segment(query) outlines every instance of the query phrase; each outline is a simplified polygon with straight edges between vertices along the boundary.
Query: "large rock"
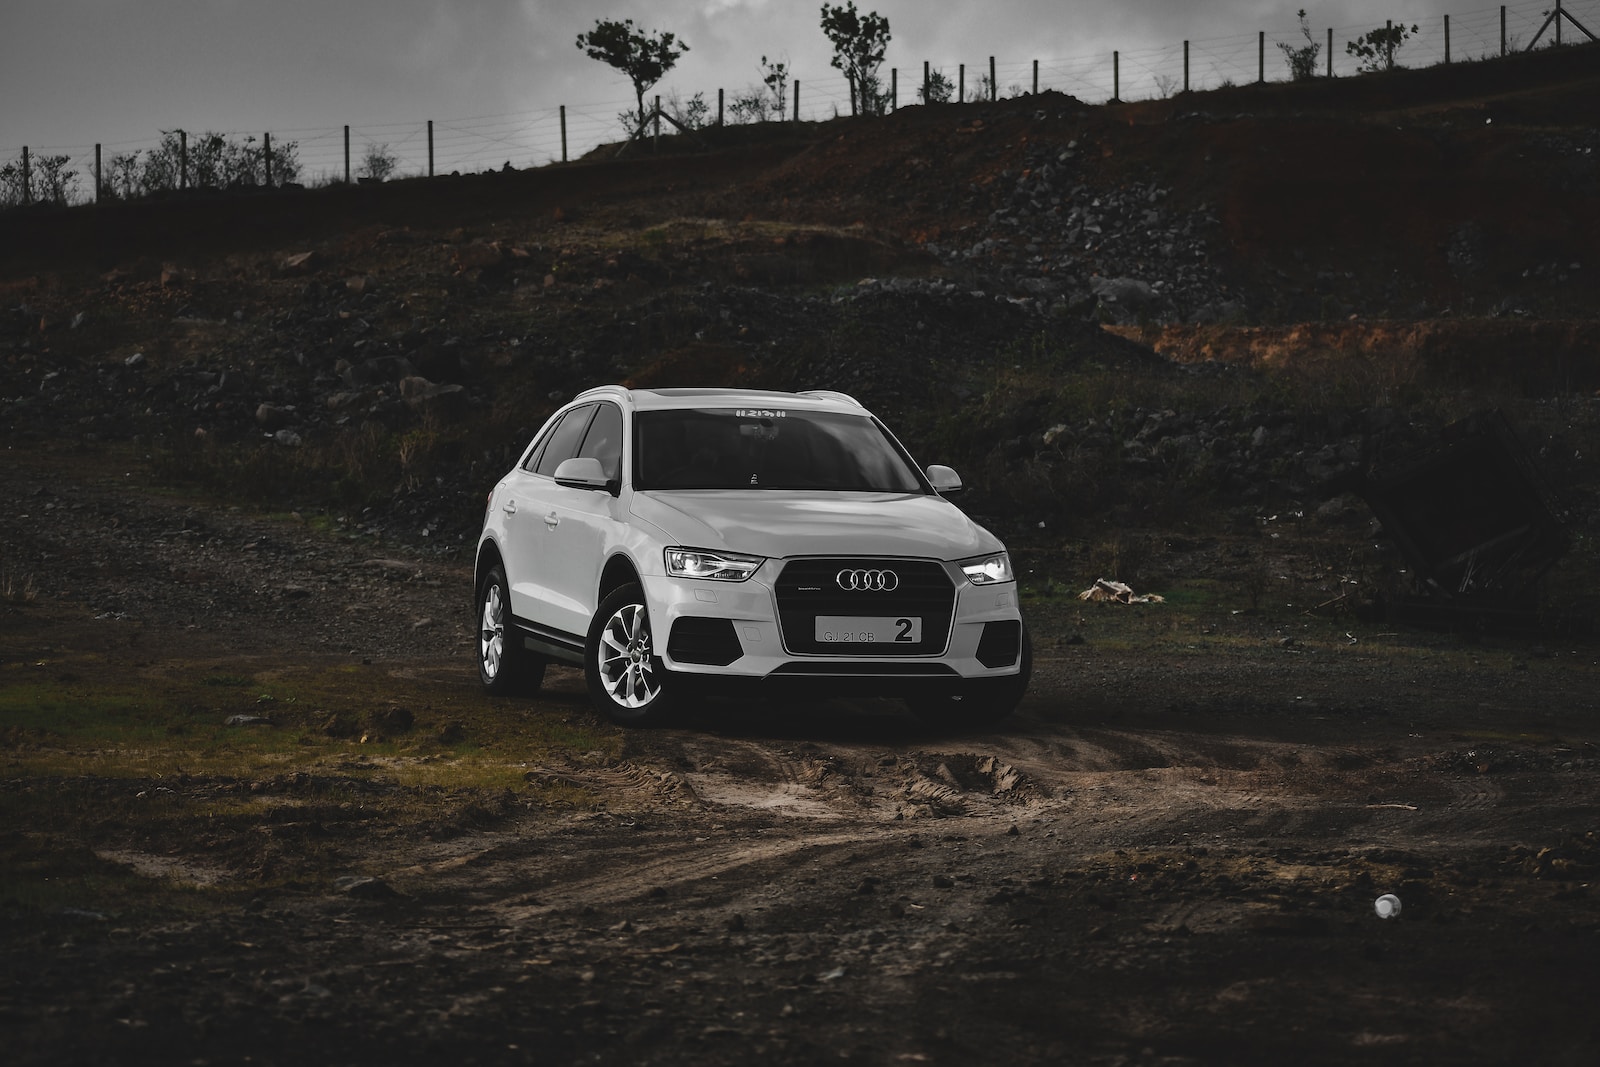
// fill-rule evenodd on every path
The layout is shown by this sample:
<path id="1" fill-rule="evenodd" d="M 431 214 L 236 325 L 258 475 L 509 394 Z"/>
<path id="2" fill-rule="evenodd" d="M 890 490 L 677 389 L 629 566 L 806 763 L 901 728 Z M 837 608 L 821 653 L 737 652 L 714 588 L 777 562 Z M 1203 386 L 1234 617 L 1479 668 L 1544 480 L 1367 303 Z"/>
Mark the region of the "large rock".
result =
<path id="1" fill-rule="evenodd" d="M 458 384 L 438 384 L 419 376 L 411 376 L 401 380 L 399 384 L 400 395 L 408 407 L 415 411 L 452 416 L 461 414 L 466 408 L 465 388 Z"/>

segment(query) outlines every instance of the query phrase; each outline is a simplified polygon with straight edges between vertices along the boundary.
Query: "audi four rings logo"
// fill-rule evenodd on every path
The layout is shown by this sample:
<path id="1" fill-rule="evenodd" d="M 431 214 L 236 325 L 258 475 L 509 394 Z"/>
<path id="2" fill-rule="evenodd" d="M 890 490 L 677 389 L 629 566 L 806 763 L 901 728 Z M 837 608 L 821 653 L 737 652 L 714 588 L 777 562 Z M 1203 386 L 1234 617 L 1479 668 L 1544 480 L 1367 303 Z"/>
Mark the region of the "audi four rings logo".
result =
<path id="1" fill-rule="evenodd" d="M 897 573 L 891 570 L 847 569 L 837 572 L 836 581 L 840 588 L 853 591 L 894 591 L 900 583 Z"/>

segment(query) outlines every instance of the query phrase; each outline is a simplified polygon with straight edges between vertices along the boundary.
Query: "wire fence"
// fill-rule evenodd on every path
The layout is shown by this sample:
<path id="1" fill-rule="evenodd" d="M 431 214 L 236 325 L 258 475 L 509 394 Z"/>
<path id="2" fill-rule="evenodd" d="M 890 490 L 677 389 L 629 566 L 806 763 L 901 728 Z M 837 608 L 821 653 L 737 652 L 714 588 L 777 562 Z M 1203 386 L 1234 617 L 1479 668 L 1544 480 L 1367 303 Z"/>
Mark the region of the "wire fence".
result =
<path id="1" fill-rule="evenodd" d="M 888 67 L 882 85 L 894 88 L 890 109 L 920 102 L 924 71 L 937 72 L 949 88 L 949 99 L 974 100 L 1055 91 L 1092 103 L 1149 99 L 1240 84 L 1290 80 L 1286 51 L 1316 45 L 1318 76 L 1352 76 L 1362 63 L 1346 49 L 1374 26 L 1311 27 L 1309 42 L 1298 22 L 1272 30 L 1196 39 L 1135 50 L 1016 61 L 981 56 Z M 625 139 L 630 134 L 622 118 L 635 110 L 634 100 L 623 98 L 574 106 L 410 122 L 219 134 L 232 146 L 258 151 L 268 139 L 295 168 L 281 166 L 271 183 L 331 184 L 373 175 L 399 178 L 536 166 L 578 158 L 600 145 Z M 1600 29 L 1600 0 L 1530 0 L 1461 14 L 1393 21 L 1410 33 L 1395 56 L 1398 64 L 1413 68 L 1486 59 L 1530 48 L 1588 42 Z M 112 159 L 147 159 L 170 142 L 170 131 L 160 137 L 95 144 L 0 147 L 0 206 L 48 200 L 77 203 L 119 191 L 108 168 Z M 787 121 L 820 121 L 853 113 L 851 87 L 843 77 L 832 71 L 816 79 L 795 76 L 785 92 L 780 116 Z M 698 99 L 706 122 L 731 121 L 726 105 L 738 94 L 761 90 L 752 87 L 666 96 L 664 111 L 681 114 Z"/>

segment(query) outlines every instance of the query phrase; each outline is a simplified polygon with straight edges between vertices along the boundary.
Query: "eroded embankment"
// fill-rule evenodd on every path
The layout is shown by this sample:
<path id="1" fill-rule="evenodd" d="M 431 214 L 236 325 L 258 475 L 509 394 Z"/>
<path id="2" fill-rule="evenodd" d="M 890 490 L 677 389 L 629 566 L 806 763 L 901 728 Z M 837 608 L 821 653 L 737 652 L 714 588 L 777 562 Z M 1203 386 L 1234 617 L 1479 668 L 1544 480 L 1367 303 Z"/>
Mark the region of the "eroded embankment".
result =
<path id="1" fill-rule="evenodd" d="M 1106 326 L 1108 331 L 1149 345 L 1164 356 L 1185 363 L 1214 361 L 1317 375 L 1325 380 L 1393 388 L 1447 385 L 1505 389 L 1528 394 L 1595 390 L 1600 387 L 1600 321 L 1584 319 L 1530 321 L 1510 319 L 1437 319 L 1418 321 L 1359 321 L 1263 326 L 1180 324 L 1160 326 Z"/>

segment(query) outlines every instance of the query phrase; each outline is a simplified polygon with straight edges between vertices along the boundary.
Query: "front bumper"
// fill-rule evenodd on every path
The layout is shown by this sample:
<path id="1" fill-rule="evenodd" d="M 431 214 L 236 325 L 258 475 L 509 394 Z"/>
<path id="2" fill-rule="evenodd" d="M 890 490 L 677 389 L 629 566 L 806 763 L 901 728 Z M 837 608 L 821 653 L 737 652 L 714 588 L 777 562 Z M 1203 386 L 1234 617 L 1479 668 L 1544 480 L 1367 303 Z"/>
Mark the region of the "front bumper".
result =
<path id="1" fill-rule="evenodd" d="M 946 631 L 924 642 L 934 651 L 911 655 L 878 655 L 856 651 L 837 654 L 818 653 L 793 647 L 807 642 L 786 640 L 774 580 L 784 561 L 773 560 L 744 582 L 713 582 L 650 575 L 642 579 L 655 639 L 656 653 L 680 686 L 690 689 L 736 690 L 906 696 L 924 691 L 950 694 L 1018 675 L 1022 669 L 1020 613 L 1015 582 L 974 586 L 953 562 L 939 564 L 950 578 L 954 601 Z M 874 611 L 863 605 L 862 615 Z"/>

